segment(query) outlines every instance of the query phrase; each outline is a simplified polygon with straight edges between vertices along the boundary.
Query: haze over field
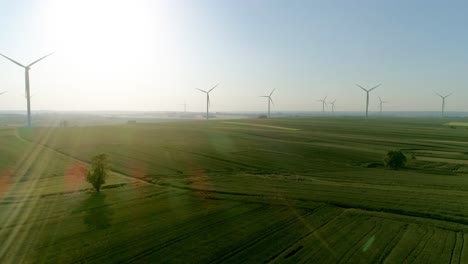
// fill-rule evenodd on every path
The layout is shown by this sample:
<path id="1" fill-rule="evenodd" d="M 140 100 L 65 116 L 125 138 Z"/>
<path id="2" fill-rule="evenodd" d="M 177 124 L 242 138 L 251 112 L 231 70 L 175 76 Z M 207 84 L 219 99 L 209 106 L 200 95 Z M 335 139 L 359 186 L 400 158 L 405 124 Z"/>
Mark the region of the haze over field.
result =
<path id="1" fill-rule="evenodd" d="M 154 1 L 107 0 L 95 1 L 48 0 L 42 1 L 24 0 L 14 1 L 0 0 L 0 30 L 2 37 L 0 52 L 25 64 L 56 50 L 54 55 L 31 69 L 31 92 L 34 96 L 32 110 L 100 110 L 181 111 L 186 101 L 188 111 L 204 112 L 205 97 L 193 88 L 208 89 L 219 82 L 220 86 L 212 94 L 212 111 L 265 111 L 266 105 L 261 96 L 276 88 L 273 111 L 321 111 L 321 104 L 315 101 L 328 95 L 331 100 L 337 99 L 335 111 L 362 111 L 365 98 L 355 82 L 368 88 L 383 83 L 370 97 L 370 111 L 378 111 L 378 95 L 391 102 L 385 105 L 385 111 L 438 111 L 441 99 L 434 95 L 433 90 L 444 94 L 453 92 L 454 96 L 447 99 L 446 111 L 467 111 L 468 83 L 466 76 L 468 36 L 464 33 L 467 22 L 468 4 L 464 1 L 320 1 Z M 0 110 L 25 110 L 23 70 L 2 58 L 0 62 L 0 91 L 8 90 L 0 99 Z"/>

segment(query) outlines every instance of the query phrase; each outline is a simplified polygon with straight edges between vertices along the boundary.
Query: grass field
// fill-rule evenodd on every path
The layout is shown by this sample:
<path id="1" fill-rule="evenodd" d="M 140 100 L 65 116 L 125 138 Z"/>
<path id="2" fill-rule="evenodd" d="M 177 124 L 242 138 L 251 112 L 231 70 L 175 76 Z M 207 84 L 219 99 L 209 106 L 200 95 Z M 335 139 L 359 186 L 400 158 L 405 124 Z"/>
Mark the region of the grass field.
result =
<path id="1" fill-rule="evenodd" d="M 275 262 L 281 263 L 468 263 L 468 129 L 446 127 L 447 122 L 464 122 L 468 120 L 396 118 L 371 118 L 285 118 L 266 120 L 248 120 L 122 125 L 118 126 L 20 129 L 0 129 L 0 238 L 0 263 L 63 263 L 70 262 L 93 263 L 138 262 L 217 263 Z M 113 172 L 101 194 L 94 194 L 83 178 L 91 156 L 107 152 L 113 160 Z M 409 158 L 408 167 L 397 171 L 385 169 L 382 162 L 384 154 L 390 149 L 402 149 Z"/>

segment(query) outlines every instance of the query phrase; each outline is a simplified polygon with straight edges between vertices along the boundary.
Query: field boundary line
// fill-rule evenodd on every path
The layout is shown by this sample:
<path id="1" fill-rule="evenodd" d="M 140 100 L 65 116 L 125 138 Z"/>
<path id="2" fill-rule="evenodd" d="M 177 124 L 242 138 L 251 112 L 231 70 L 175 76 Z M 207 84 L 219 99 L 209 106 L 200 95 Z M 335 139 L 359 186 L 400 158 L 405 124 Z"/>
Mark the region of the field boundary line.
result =
<path id="1" fill-rule="evenodd" d="M 248 126 L 261 127 L 266 128 L 270 128 L 283 130 L 294 131 L 300 131 L 303 129 L 292 128 L 277 126 L 268 125 L 258 124 L 247 123 L 237 122 L 226 121 L 221 123 L 227 124 L 231 124 Z"/>

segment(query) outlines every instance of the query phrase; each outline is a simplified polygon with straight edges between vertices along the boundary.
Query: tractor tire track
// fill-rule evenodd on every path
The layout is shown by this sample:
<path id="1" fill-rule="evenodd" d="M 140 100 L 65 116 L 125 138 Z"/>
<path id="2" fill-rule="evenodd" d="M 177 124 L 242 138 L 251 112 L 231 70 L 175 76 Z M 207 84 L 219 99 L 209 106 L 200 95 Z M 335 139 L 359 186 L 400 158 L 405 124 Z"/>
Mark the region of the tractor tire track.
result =
<path id="1" fill-rule="evenodd" d="M 354 246 L 349 248 L 340 258 L 337 262 L 337 263 L 341 263 L 345 262 L 351 258 L 359 248 L 361 248 L 364 243 L 364 241 L 368 235 L 375 231 L 376 230 L 378 225 L 376 220 L 374 220 L 373 223 L 372 228 L 371 228 L 356 242 Z"/>
<path id="2" fill-rule="evenodd" d="M 123 260 L 123 262 L 136 262 L 141 260 L 147 257 L 160 250 L 170 246 L 197 233 L 200 233 L 219 225 L 234 221 L 236 218 L 256 213 L 266 210 L 269 206 L 261 206 L 261 207 L 233 216 L 217 221 L 214 223 L 205 227 L 196 230 L 185 234 L 175 238 L 149 249 L 143 251 L 133 256 L 129 259 Z"/>
<path id="3" fill-rule="evenodd" d="M 397 246 L 402 237 L 404 236 L 407 231 L 408 228 L 408 224 L 406 224 L 402 226 L 399 231 L 386 246 L 383 251 L 384 252 L 380 257 L 380 259 L 376 262 L 381 263 L 385 263 L 387 258 L 393 251 Z M 387 248 L 391 247 L 390 248 L 390 249 Z"/>
<path id="4" fill-rule="evenodd" d="M 262 235 L 258 236 L 254 239 L 247 243 L 229 252 L 210 261 L 210 263 L 221 263 L 243 251 L 247 248 L 251 247 L 261 241 L 264 240 L 272 235 L 272 234 L 284 229 L 302 220 L 298 219 L 297 217 L 286 222 L 282 222 L 277 224 L 273 227 L 269 228 L 267 232 L 262 233 Z M 315 213 L 319 208 L 319 207 L 314 210 L 301 215 L 301 217 L 306 217 L 311 215 Z"/>
<path id="5" fill-rule="evenodd" d="M 126 241 L 120 245 L 110 248 L 110 252 L 119 252 L 117 250 L 127 248 L 129 243 L 134 247 L 138 248 L 137 244 L 142 244 L 146 245 L 148 239 L 156 235 L 160 237 L 168 236 L 169 240 L 161 242 L 157 245 L 146 249 L 132 256 L 129 256 L 125 259 L 120 259 L 119 262 L 135 262 L 156 252 L 193 235 L 210 229 L 221 224 L 233 221 L 238 217 L 251 214 L 265 210 L 268 206 L 260 206 L 242 213 L 220 220 L 214 221 L 214 222 L 197 229 L 171 239 L 171 233 L 176 233 L 180 230 L 183 229 L 196 221 L 205 222 L 204 219 L 209 219 L 216 215 L 224 214 L 227 210 L 221 210 L 215 214 L 211 214 L 204 216 L 199 219 L 182 223 L 175 228 L 167 229 L 169 230 L 151 232 L 142 237 L 135 238 L 132 242 Z M 97 253 L 92 256 L 87 256 L 87 257 L 76 261 L 75 263 L 81 263 L 84 261 L 99 262 L 109 258 L 101 253 Z"/>
<path id="6" fill-rule="evenodd" d="M 183 229 L 187 226 L 197 222 L 206 222 L 204 221 L 223 214 L 229 211 L 238 207 L 243 206 L 243 204 L 238 204 L 231 207 L 222 209 L 209 214 L 194 218 L 190 220 L 177 225 L 168 230 L 157 230 L 152 232 L 148 232 L 143 235 L 121 244 L 116 244 L 108 249 L 113 252 L 117 252 L 128 247 L 128 244 L 132 244 L 134 247 L 140 243 L 144 243 L 150 238 L 157 234 L 160 236 L 168 236 L 172 232 L 174 232 L 178 230 Z M 83 260 L 88 261 L 95 261 L 101 258 L 106 258 L 100 253 L 97 253 L 89 255 L 88 256 L 76 262 L 82 262 Z M 93 232 L 92 230 L 88 232 Z"/>
<path id="7" fill-rule="evenodd" d="M 426 230 L 424 235 L 423 236 L 418 242 L 416 245 L 403 260 L 402 263 L 408 263 L 409 260 L 408 259 L 413 255 L 415 256 L 413 261 L 409 261 L 411 262 L 414 262 L 426 246 L 430 239 L 434 234 L 434 230 Z M 421 244 L 422 249 L 418 249 L 420 246 Z"/>
<path id="8" fill-rule="evenodd" d="M 318 226 L 314 229 L 304 235 L 293 242 L 287 247 L 280 251 L 269 259 L 264 262 L 265 263 L 271 263 L 277 261 L 280 256 L 289 251 L 290 251 L 291 248 L 295 248 L 296 245 L 300 242 L 315 234 L 328 225 L 333 222 L 344 214 L 345 214 L 346 210 L 344 210 L 332 218 L 326 221 L 322 224 Z"/>

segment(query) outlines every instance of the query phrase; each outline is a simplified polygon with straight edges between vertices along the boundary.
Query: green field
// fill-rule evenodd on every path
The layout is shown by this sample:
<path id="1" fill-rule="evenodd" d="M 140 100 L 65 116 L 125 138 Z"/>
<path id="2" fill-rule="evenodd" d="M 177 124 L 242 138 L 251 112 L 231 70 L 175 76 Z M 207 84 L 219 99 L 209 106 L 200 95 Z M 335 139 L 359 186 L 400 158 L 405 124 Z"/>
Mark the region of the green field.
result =
<path id="1" fill-rule="evenodd" d="M 365 120 L 360 118 L 317 118 L 283 118 L 267 120 L 249 120 L 121 125 L 117 126 L 19 129 L 0 129 L 0 263 L 104 263 L 127 262 L 151 263 L 160 262 L 191 263 L 266 263 L 468 263 L 468 129 L 446 127 L 447 122 L 467 122 L 463 119 L 382 118 Z M 85 180 L 85 171 L 91 157 L 100 153 L 109 153 L 113 162 L 113 172 L 101 194 L 95 194 Z M 385 169 L 382 162 L 384 154 L 390 149 L 402 149 L 409 158 L 408 167 L 397 171 Z"/>

